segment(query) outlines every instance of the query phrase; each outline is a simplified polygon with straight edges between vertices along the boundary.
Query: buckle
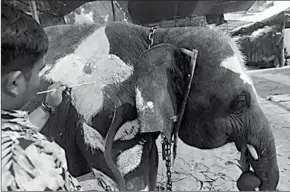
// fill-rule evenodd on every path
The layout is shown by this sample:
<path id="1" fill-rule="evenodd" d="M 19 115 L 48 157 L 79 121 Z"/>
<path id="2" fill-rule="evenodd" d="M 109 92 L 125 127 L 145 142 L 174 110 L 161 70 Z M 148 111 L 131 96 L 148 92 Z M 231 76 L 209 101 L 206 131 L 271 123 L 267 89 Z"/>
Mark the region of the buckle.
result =
<path id="1" fill-rule="evenodd" d="M 47 104 L 46 102 L 42 102 L 41 107 L 43 110 L 44 111 L 50 115 L 50 116 L 55 114 L 55 109 L 54 109 Z"/>

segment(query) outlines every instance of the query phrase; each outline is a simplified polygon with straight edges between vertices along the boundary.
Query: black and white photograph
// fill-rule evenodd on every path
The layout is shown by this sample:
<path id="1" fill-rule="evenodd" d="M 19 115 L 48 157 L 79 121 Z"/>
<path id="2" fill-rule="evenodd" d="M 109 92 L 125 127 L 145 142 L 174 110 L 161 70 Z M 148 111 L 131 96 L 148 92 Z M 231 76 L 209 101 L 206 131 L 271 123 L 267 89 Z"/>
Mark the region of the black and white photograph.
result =
<path id="1" fill-rule="evenodd" d="M 1 0 L 1 191 L 290 191 L 290 1 L 247 1 L 211 0 L 204 1 L 182 0 Z"/>

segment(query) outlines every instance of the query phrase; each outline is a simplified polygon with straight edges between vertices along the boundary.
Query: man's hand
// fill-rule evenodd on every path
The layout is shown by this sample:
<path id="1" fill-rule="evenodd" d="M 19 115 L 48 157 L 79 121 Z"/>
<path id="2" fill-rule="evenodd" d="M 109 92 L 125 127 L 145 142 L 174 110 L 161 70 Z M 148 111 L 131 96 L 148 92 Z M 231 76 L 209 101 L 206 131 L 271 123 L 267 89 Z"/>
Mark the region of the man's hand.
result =
<path id="1" fill-rule="evenodd" d="M 67 88 L 61 84 L 57 82 L 58 83 L 55 83 L 48 87 L 48 89 L 58 89 L 52 92 L 47 93 L 46 100 L 47 105 L 48 105 L 54 109 L 56 109 L 62 102 L 63 97 L 62 96 L 63 91 Z"/>

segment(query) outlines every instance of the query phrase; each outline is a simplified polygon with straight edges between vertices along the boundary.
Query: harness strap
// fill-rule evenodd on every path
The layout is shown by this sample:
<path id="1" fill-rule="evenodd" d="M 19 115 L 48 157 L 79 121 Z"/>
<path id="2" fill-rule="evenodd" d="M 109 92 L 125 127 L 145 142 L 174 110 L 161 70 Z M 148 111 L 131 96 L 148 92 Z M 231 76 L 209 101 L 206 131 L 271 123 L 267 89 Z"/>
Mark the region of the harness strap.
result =
<path id="1" fill-rule="evenodd" d="M 191 66 L 191 74 L 188 74 L 188 84 L 186 92 L 183 100 L 182 103 L 181 109 L 179 114 L 171 118 L 174 122 L 177 122 L 176 127 L 175 125 L 173 136 L 173 140 L 171 139 L 167 139 L 164 133 L 161 133 L 162 141 L 162 154 L 163 160 L 165 160 L 167 180 L 166 190 L 168 191 L 172 191 L 171 170 L 170 171 L 171 163 L 171 147 L 173 142 L 173 165 L 176 158 L 177 150 L 177 148 L 178 134 L 182 119 L 185 109 L 188 98 L 192 83 L 195 69 L 197 56 L 198 52 L 197 50 L 193 49 L 192 52 L 185 49 L 181 49 L 182 52 L 191 57 L 190 68 Z M 153 42 L 153 37 L 157 28 L 157 26 L 153 26 L 155 27 L 150 28 L 149 37 L 148 35 L 149 43 L 148 49 L 149 49 L 153 46 L 154 40 Z"/>
<path id="2" fill-rule="evenodd" d="M 191 60 L 190 64 L 191 70 L 191 74 L 188 75 L 188 86 L 184 97 L 179 115 L 178 121 L 175 127 L 173 137 L 173 165 L 176 158 L 177 150 L 178 134 L 180 127 L 182 119 L 185 109 L 188 98 L 192 83 L 195 69 L 196 63 L 197 58 L 198 50 L 193 49 L 189 56 L 191 56 Z M 181 51 L 188 55 L 190 53 L 186 50 L 184 49 L 180 49 L 183 50 Z"/>

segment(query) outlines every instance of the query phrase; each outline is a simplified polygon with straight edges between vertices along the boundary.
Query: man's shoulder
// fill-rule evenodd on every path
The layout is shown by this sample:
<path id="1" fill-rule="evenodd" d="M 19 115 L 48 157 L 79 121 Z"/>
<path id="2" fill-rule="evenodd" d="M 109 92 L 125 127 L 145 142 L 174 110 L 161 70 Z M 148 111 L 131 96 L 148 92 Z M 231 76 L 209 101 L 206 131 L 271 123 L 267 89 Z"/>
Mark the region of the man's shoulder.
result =
<path id="1" fill-rule="evenodd" d="M 1 125 L 2 129 L 2 145 L 6 143 L 10 143 L 10 149 L 5 149 L 8 150 L 14 150 L 12 149 L 16 147 L 16 148 L 21 147 L 22 153 L 27 153 L 28 156 L 31 148 L 37 149 L 36 151 L 39 153 L 46 153 L 57 158 L 62 161 L 65 161 L 65 153 L 63 149 L 56 143 L 54 141 L 50 141 L 42 134 L 35 129 L 31 127 L 20 124 L 16 122 L 7 122 L 7 121 Z"/>
<path id="2" fill-rule="evenodd" d="M 37 131 L 34 127 L 27 126 L 24 124 L 18 123 L 16 120 L 15 122 L 11 121 L 7 121 L 3 122 L 2 120 L 1 126 L 2 134 L 2 138 L 5 137 L 13 139 L 11 140 L 16 140 L 20 138 L 27 140 L 35 141 L 38 140 L 46 140 L 46 137 L 42 134 Z"/>

